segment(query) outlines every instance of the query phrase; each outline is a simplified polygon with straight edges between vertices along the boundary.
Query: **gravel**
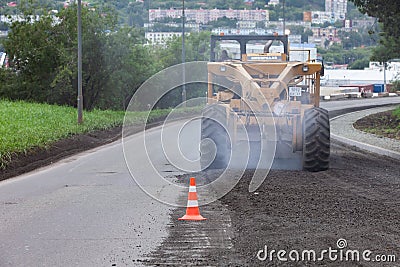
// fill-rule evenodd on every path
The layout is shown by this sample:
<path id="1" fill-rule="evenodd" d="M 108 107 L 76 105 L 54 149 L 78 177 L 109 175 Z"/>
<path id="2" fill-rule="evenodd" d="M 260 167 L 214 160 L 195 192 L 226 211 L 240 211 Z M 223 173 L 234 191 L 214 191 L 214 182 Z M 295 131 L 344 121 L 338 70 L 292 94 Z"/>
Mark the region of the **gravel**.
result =
<path id="1" fill-rule="evenodd" d="M 153 266 L 336 266 L 399 266 L 400 254 L 400 180 L 400 168 L 399 161 L 389 157 L 372 153 L 332 140 L 331 149 L 331 162 L 329 171 L 312 173 L 303 171 L 293 171 L 275 170 L 270 172 L 264 182 L 256 192 L 249 192 L 249 183 L 253 174 L 252 170 L 246 171 L 237 185 L 226 195 L 214 203 L 201 207 L 201 212 L 208 220 L 200 223 L 192 222 L 181 223 L 176 219 L 184 213 L 184 209 L 176 209 L 171 217 L 170 234 L 155 252 L 149 255 L 151 259 L 147 264 Z M 331 260 L 327 255 L 320 261 L 305 260 L 284 262 L 278 259 L 275 251 L 273 259 L 259 260 L 257 255 L 264 256 L 263 251 L 267 245 L 268 251 L 274 250 L 297 251 L 301 254 L 305 250 L 313 250 L 319 253 L 325 249 L 339 250 L 338 245 L 339 241 L 347 243 L 341 251 L 355 250 L 362 252 L 370 249 L 372 261 L 361 260 Z M 368 110 L 366 113 L 355 113 L 332 120 L 332 134 L 336 137 L 341 134 L 346 136 L 346 141 L 370 139 L 371 135 L 357 131 L 351 126 L 355 120 L 372 112 L 380 112 L 389 108 Z M 395 256 L 396 262 L 376 263 L 375 256 Z M 204 172 L 196 175 L 212 180 L 217 178 L 218 173 Z M 384 139 L 378 138 L 380 144 L 386 145 Z M 373 141 L 371 145 L 378 145 L 378 141 Z"/>

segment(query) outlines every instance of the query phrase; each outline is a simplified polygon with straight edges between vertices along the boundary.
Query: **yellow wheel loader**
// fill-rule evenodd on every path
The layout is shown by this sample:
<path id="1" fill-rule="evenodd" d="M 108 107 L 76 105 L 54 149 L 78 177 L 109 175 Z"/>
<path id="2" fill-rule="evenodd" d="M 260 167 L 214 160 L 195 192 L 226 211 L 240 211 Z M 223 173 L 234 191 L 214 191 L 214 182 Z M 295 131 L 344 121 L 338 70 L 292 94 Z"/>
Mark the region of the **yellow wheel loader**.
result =
<path id="1" fill-rule="evenodd" d="M 311 59 L 308 53 L 308 59 L 301 62 L 297 61 L 290 61 L 288 35 L 211 35 L 211 59 L 208 65 L 208 78 L 207 105 L 203 111 L 201 126 L 201 137 L 202 141 L 200 145 L 202 169 L 219 169 L 228 167 L 235 149 L 241 150 L 241 142 L 247 142 L 249 147 L 248 163 L 247 168 L 255 168 L 262 165 L 263 153 L 274 153 L 272 167 L 276 169 L 303 169 L 309 171 L 323 171 L 329 169 L 330 143 L 330 129 L 328 112 L 320 107 L 320 78 L 323 73 L 323 63 Z M 236 53 L 236 58 L 217 46 L 217 42 L 228 42 L 238 42 L 240 52 Z M 251 43 L 256 44 L 265 44 L 263 51 L 256 53 L 249 48 Z M 268 144 L 274 143 L 274 151 L 267 149 L 262 145 L 263 141 Z M 281 51 L 270 52 L 272 45 L 278 43 Z"/>

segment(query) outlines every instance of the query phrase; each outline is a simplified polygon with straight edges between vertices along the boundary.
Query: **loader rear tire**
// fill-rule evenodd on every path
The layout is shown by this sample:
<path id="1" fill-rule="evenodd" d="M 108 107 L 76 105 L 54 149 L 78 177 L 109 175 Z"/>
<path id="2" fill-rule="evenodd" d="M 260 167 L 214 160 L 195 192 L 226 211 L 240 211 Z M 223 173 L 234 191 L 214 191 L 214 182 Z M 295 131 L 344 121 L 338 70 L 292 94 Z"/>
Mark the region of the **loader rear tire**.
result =
<path id="1" fill-rule="evenodd" d="M 308 171 L 315 172 L 327 170 L 329 168 L 330 146 L 330 128 L 328 111 L 324 109 L 315 107 L 305 111 L 304 115 L 303 124 L 303 169 Z"/>
<path id="2" fill-rule="evenodd" d="M 229 140 L 229 136 L 226 129 L 227 122 L 226 111 L 224 107 L 216 104 L 207 107 L 203 112 L 203 117 L 201 123 L 201 141 L 200 149 L 201 155 L 200 159 L 201 169 L 222 169 L 227 167 L 230 158 L 231 150 L 231 146 Z M 214 147 L 211 143 L 212 141 L 215 145 L 216 150 L 215 153 L 215 158 L 213 151 Z"/>

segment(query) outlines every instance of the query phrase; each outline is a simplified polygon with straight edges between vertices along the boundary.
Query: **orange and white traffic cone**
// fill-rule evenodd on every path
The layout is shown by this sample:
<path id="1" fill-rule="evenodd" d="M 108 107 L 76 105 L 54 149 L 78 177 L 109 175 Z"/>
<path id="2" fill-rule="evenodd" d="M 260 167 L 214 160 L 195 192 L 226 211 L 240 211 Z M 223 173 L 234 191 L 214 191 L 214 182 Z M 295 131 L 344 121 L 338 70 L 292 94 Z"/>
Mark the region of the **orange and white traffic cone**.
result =
<path id="1" fill-rule="evenodd" d="M 201 220 L 205 220 L 207 219 L 201 216 L 199 211 L 197 194 L 196 189 L 195 178 L 191 177 L 193 178 L 190 178 L 190 184 L 189 189 L 187 206 L 186 213 L 186 214 L 182 217 L 177 220 L 197 220 L 195 221 Z"/>

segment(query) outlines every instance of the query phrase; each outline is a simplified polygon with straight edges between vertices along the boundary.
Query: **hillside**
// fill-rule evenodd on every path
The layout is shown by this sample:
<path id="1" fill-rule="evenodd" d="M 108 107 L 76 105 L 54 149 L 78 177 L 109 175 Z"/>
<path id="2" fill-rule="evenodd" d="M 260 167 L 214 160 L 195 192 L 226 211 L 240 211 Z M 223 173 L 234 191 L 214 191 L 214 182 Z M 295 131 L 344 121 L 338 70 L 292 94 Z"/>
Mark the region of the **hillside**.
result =
<path id="1" fill-rule="evenodd" d="M 233 8 L 231 9 L 256 8 L 265 8 L 265 5 L 268 4 L 269 0 L 255 0 L 251 5 L 247 4 L 242 0 L 230 0 L 226 1 L 220 0 L 204 0 L 200 1 L 196 0 L 185 0 L 185 6 L 188 8 L 193 8 L 214 9 L 212 8 L 224 9 Z M 309 9 L 316 10 L 324 10 L 325 6 L 325 0 L 286 0 L 286 6 L 290 8 L 290 7 L 301 8 L 305 10 Z M 180 8 L 182 5 L 182 1 L 171 1 L 157 0 L 153 0 L 149 3 L 151 8 Z"/>
<path id="2" fill-rule="evenodd" d="M 102 0 L 82 0 L 83 3 L 87 2 L 89 6 L 98 9 L 110 9 L 115 10 L 118 15 L 119 20 L 121 24 L 125 24 L 131 26 L 135 25 L 141 27 L 148 19 L 148 9 L 160 9 L 182 8 L 182 0 L 145 0 L 141 1 L 129 0 L 114 0 L 110 1 Z M 185 0 L 185 8 L 190 9 L 212 9 L 216 8 L 221 9 L 268 9 L 270 13 L 270 21 L 276 21 L 282 17 L 282 9 L 280 5 L 275 7 L 268 6 L 269 0 L 254 0 L 250 3 L 243 0 Z M 321 11 L 325 10 L 325 0 L 285 0 L 285 11 L 286 19 L 290 21 L 296 21 L 303 20 L 303 11 Z M 0 0 L 0 6 L 3 7 L 3 14 L 13 14 L 17 13 L 21 6 L 25 6 L 25 8 L 29 5 L 39 14 L 43 14 L 47 10 L 54 9 L 59 10 L 64 8 L 64 1 L 39 0 L 29 4 L 25 2 L 21 2 L 17 1 L 15 7 L 7 6 L 8 1 Z M 361 15 L 355 7 L 353 3 L 348 2 L 349 18 L 354 18 Z"/>

